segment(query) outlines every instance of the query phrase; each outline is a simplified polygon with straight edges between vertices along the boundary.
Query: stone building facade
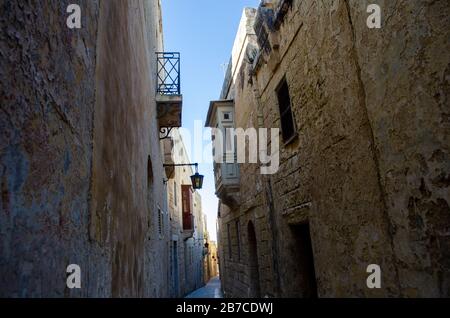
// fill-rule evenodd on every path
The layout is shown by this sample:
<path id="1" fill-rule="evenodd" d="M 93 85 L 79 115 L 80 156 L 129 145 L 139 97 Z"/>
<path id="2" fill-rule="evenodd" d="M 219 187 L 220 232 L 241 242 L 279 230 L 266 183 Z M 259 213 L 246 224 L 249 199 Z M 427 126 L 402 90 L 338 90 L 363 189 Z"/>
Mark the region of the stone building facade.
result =
<path id="1" fill-rule="evenodd" d="M 217 245 L 216 241 L 211 240 L 209 234 L 207 227 L 207 218 L 205 214 L 204 219 L 204 236 L 205 246 L 204 252 L 205 254 L 203 266 L 204 278 L 204 282 L 207 283 L 213 278 L 219 275 L 218 268 L 218 260 Z"/>
<path id="2" fill-rule="evenodd" d="M 211 102 L 207 123 L 211 127 L 225 127 L 225 115 L 235 127 L 280 128 L 279 144 L 269 139 L 268 147 L 279 148 L 280 166 L 274 175 L 260 175 L 259 164 L 234 164 L 235 174 L 227 185 L 227 164 L 215 164 L 216 188 L 219 198 L 219 250 L 221 278 L 226 296 L 329 297 L 450 297 L 450 208 L 449 157 L 450 129 L 448 114 L 450 57 L 448 37 L 449 7 L 446 1 L 422 2 L 413 0 L 405 2 L 345 0 L 325 1 L 275 0 L 262 2 L 258 9 L 245 9 L 235 43 L 220 100 Z M 381 7 L 382 25 L 379 30 L 367 27 L 367 6 L 374 3 Z M 381 288 L 369 289 L 366 282 L 368 264 L 378 264 L 381 270 Z"/>
<path id="3" fill-rule="evenodd" d="M 34 5 L 30 2 L 5 1 L 0 4 L 1 12 L 0 58 L 0 172 L 1 176 L 0 243 L 0 297 L 166 297 L 170 295 L 169 278 L 171 232 L 169 227 L 166 186 L 163 181 L 166 177 L 163 167 L 164 149 L 159 140 L 163 117 L 156 90 L 158 82 L 156 53 L 163 50 L 160 0 L 115 1 L 79 0 L 82 22 L 81 29 L 69 29 L 66 24 L 68 1 L 43 1 Z M 78 264 L 81 270 L 81 289 L 66 288 L 66 269 L 69 264 Z M 175 96 L 175 104 L 180 105 L 181 96 Z"/>
<path id="4" fill-rule="evenodd" d="M 216 241 L 209 241 L 208 244 L 208 254 L 206 258 L 205 257 L 207 271 L 207 275 L 205 281 L 206 282 L 207 282 L 212 278 L 216 277 L 219 275 L 218 264 L 218 260 L 217 245 Z"/>
<path id="5" fill-rule="evenodd" d="M 202 204 L 200 194 L 192 189 L 190 176 L 193 175 L 193 170 L 190 166 L 166 167 L 167 177 L 169 222 L 170 226 L 170 297 L 182 297 L 196 289 L 200 288 L 204 285 L 203 278 L 203 273 L 205 231 L 204 216 L 202 210 Z M 172 145 L 171 163 L 180 164 L 190 163 L 190 161 L 181 136 L 178 130 L 174 129 L 171 133 L 170 138 L 166 141 Z"/>

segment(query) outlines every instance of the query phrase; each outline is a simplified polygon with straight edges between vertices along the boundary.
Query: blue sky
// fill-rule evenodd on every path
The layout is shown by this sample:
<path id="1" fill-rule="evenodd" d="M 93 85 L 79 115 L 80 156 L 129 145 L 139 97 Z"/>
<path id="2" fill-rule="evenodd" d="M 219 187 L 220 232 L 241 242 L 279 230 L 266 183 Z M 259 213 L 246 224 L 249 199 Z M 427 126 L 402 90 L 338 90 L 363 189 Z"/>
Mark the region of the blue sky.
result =
<path id="1" fill-rule="evenodd" d="M 218 100 L 224 77 L 223 65 L 228 63 L 241 16 L 244 7 L 257 7 L 260 0 L 162 0 L 164 39 L 165 51 L 181 52 L 181 86 L 183 97 L 183 127 L 191 130 L 193 135 L 194 120 L 201 120 L 204 125 L 210 100 Z M 208 216 L 208 229 L 212 239 L 216 240 L 217 199 L 215 195 L 214 180 L 212 164 L 199 164 L 199 172 L 205 175 L 204 186 L 200 193 L 202 197 L 203 212 Z M 204 141 L 205 146 L 209 141 Z"/>

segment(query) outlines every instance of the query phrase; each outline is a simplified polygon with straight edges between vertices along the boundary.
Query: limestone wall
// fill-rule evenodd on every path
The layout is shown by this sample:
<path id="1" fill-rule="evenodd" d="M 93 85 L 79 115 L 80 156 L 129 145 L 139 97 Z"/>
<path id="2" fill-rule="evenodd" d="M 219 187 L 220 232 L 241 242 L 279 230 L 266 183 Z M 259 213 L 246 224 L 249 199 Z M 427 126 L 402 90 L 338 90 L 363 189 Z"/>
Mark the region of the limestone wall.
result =
<path id="1" fill-rule="evenodd" d="M 280 169 L 271 179 L 276 212 L 276 225 L 279 229 L 279 272 L 281 293 L 290 296 L 301 296 L 305 293 L 301 268 L 294 257 L 298 247 L 292 225 L 309 222 L 311 231 L 316 277 L 319 296 L 367 296 L 371 294 L 385 296 L 397 291 L 391 257 L 390 240 L 383 210 L 382 194 L 377 180 L 377 168 L 368 120 L 359 93 L 357 69 L 351 57 L 352 47 L 351 29 L 345 4 L 342 0 L 325 3 L 310 1 L 295 1 L 279 31 L 280 44 L 279 53 L 281 63 L 274 72 L 268 66 L 263 66 L 257 76 L 266 127 L 280 127 L 276 88 L 284 76 L 288 83 L 298 138 L 288 145 L 280 147 Z M 384 270 L 384 290 L 368 290 L 366 286 L 366 266 L 372 263 L 379 264 Z"/>
<path id="2" fill-rule="evenodd" d="M 88 242 L 89 205 L 92 152 L 92 124 L 95 100 L 95 74 L 99 5 L 99 1 L 82 1 L 85 27 L 75 32 L 66 27 L 66 9 L 68 4 L 63 1 L 46 1 L 39 5 L 14 1 L 4 1 L 1 5 L 2 14 L 0 20 L 2 31 L 0 46 L 1 110 L 0 121 L 2 194 L 0 224 L 0 274 L 1 295 L 17 297 L 30 296 L 105 296 L 111 293 L 107 283 L 110 276 L 107 264 L 108 254 Z M 79 291 L 65 289 L 66 267 L 72 263 L 84 264 L 82 274 L 83 289 Z M 89 258 L 98 260 L 86 267 Z M 98 277 L 88 279 L 97 271 Z"/>
<path id="3" fill-rule="evenodd" d="M 382 7 L 382 29 L 369 29 L 366 24 L 368 1 L 294 1 L 279 27 L 271 35 L 278 39 L 279 46 L 253 64 L 255 77 L 251 78 L 244 65 L 243 76 L 236 77 L 230 90 L 235 99 L 236 127 L 256 127 L 262 121 L 262 128 L 280 127 L 276 89 L 283 78 L 287 80 L 298 137 L 293 142 L 280 145 L 280 170 L 267 179 L 258 175 L 254 165 L 241 164 L 241 206 L 233 211 L 221 206 L 219 245 L 221 271 L 227 295 L 244 296 L 253 283 L 249 276 L 249 256 L 235 262 L 236 240 L 231 229 L 232 255 L 228 260 L 228 241 L 227 224 L 239 219 L 242 225 L 255 218 L 261 294 L 300 297 L 309 295 L 305 272 L 298 255 L 302 253 L 298 225 L 308 223 L 310 227 L 317 294 L 323 297 L 409 297 L 448 296 L 449 257 L 448 252 L 449 210 L 450 194 L 448 181 L 449 161 L 448 88 L 448 26 L 449 7 L 446 1 L 410 1 L 398 3 L 387 1 L 369 1 Z M 368 264 L 379 264 L 382 272 L 382 289 L 368 289 L 366 283 Z M 247 250 L 245 232 L 241 237 L 242 249 Z"/>
<path id="4" fill-rule="evenodd" d="M 319 296 L 448 296 L 447 243 L 449 190 L 446 182 L 448 167 L 448 126 L 445 109 L 448 57 L 439 53 L 449 45 L 444 25 L 448 22 L 448 7 L 441 0 L 428 5 L 415 0 L 398 6 L 380 1 L 385 24 L 380 31 L 366 28 L 368 1 L 333 1 L 326 4 L 313 1 L 295 1 L 279 31 L 281 64 L 273 71 L 266 66 L 258 74 L 266 126 L 280 126 L 275 89 L 284 75 L 289 85 L 298 136 L 298 140 L 282 149 L 280 171 L 272 177 L 275 193 L 279 229 L 288 229 L 288 223 L 310 221 Z M 288 294 L 300 292 L 291 289 L 295 264 L 291 256 L 294 241 L 288 230 L 280 230 L 281 291 Z M 370 263 L 380 264 L 383 274 L 383 289 L 370 291 L 365 285 L 366 267 Z"/>
<path id="5" fill-rule="evenodd" d="M 165 241 L 155 239 L 155 205 L 165 208 L 162 162 L 158 140 L 154 96 L 156 66 L 154 51 L 162 47 L 159 6 L 158 1 L 142 0 L 138 1 L 78 1 L 82 11 L 82 29 L 69 29 L 66 25 L 68 1 L 43 1 L 35 4 L 16 1 L 2 2 L 0 22 L 2 30 L 0 45 L 0 91 L 1 101 L 0 130 L 0 166 L 2 194 L 0 224 L 0 296 L 68 297 L 89 296 L 167 296 L 168 255 Z M 66 289 L 66 267 L 73 262 L 81 267 L 81 289 Z"/>
<path id="6" fill-rule="evenodd" d="M 450 156 L 449 88 L 450 57 L 447 53 L 450 49 L 448 24 L 450 9 L 447 1 L 427 2 L 415 0 L 404 2 L 399 8 L 389 1 L 376 1 L 384 10 L 384 25 L 378 33 L 362 27 L 353 27 L 354 59 L 360 70 L 361 92 L 365 98 L 365 105 L 372 130 L 379 170 L 379 181 L 383 189 L 385 206 L 390 227 L 397 271 L 402 295 L 412 297 L 448 297 L 450 293 L 449 233 L 450 227 L 450 190 L 449 186 Z M 362 25 L 365 18 L 363 10 L 368 1 L 349 1 L 350 18 L 353 25 Z"/>

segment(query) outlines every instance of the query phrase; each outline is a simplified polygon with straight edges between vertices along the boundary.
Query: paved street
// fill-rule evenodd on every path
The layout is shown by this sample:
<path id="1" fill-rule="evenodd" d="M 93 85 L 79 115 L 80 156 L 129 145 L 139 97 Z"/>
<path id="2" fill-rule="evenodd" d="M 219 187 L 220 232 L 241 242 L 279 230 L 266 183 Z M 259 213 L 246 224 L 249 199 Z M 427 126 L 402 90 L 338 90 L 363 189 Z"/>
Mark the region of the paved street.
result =
<path id="1" fill-rule="evenodd" d="M 207 285 L 203 287 L 198 289 L 186 296 L 186 298 L 223 298 L 223 295 L 221 289 L 221 284 L 219 276 L 216 276 L 209 281 Z"/>

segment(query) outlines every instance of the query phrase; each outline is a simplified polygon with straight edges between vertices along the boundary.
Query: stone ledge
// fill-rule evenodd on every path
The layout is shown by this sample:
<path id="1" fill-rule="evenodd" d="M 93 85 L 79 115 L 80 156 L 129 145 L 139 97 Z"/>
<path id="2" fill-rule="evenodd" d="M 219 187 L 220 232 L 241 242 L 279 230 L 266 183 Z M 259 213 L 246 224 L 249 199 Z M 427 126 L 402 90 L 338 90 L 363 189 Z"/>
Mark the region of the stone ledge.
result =
<path id="1" fill-rule="evenodd" d="M 310 202 L 305 202 L 295 206 L 287 209 L 283 211 L 282 215 L 287 218 L 289 224 L 294 225 L 306 222 L 308 220 L 309 216 L 309 210 L 312 205 L 312 202 L 308 201 Z"/>

